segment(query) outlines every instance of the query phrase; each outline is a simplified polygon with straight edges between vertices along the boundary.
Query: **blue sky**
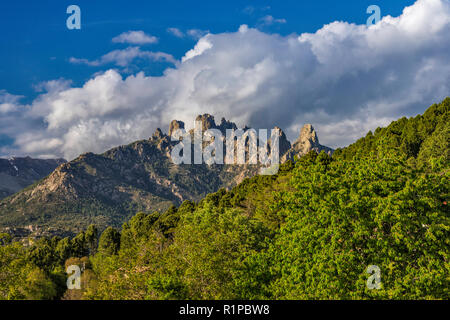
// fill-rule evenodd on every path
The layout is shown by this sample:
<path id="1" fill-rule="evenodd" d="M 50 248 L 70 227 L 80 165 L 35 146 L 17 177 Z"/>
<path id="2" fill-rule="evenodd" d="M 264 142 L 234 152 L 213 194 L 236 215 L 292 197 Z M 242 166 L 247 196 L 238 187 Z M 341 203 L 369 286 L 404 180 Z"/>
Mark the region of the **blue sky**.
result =
<path id="1" fill-rule="evenodd" d="M 166 131 L 171 119 L 183 120 L 188 128 L 197 114 L 211 113 L 218 119 L 224 117 L 242 127 L 266 128 L 281 127 L 291 141 L 295 140 L 303 124 L 310 123 L 317 129 L 321 143 L 334 148 L 348 145 L 366 133 L 403 116 L 414 116 L 450 94 L 450 0 L 393 0 L 237 1 L 147 1 L 59 0 L 25 1 L 0 1 L 0 156 L 64 157 L 69 160 L 84 152 L 103 152 L 112 147 L 150 137 L 158 126 Z M 81 8 L 81 30 L 70 30 L 66 27 L 67 7 L 73 3 Z M 369 5 L 379 5 L 382 18 L 376 25 L 366 26 Z"/>
<path id="2" fill-rule="evenodd" d="M 84 0 L 70 1 L 54 0 L 32 1 L 15 0 L 17 1 L 2 1 L 0 5 L 0 32 L 2 40 L 0 54 L 0 88 L 12 94 L 23 95 L 28 102 L 38 94 L 33 87 L 40 82 L 61 78 L 72 79 L 75 85 L 80 85 L 96 72 L 106 68 L 75 65 L 68 63 L 70 56 L 94 59 L 109 51 L 127 46 L 112 43 L 111 39 L 121 33 L 130 30 L 140 30 L 160 38 L 157 44 L 146 46 L 152 50 L 167 52 L 180 59 L 195 44 L 196 39 L 191 37 L 177 38 L 167 32 L 167 28 L 173 27 L 184 31 L 192 29 L 207 30 L 213 33 L 235 32 L 242 23 L 257 27 L 264 31 L 283 34 L 313 32 L 329 22 L 340 20 L 362 24 L 367 20 L 366 8 L 372 4 L 378 4 L 382 10 L 382 15 L 398 16 L 406 5 L 413 4 L 413 0 L 351 0 L 301 1 L 297 0 L 285 1 L 189 1 L 177 0 L 155 1 L 126 1 Z M 66 8 L 72 4 L 76 4 L 81 8 L 82 18 L 82 30 L 68 30 L 66 26 Z M 148 75 L 159 75 L 169 64 L 157 63 L 139 65 Z M 263 26 L 260 19 L 269 15 L 277 19 L 285 19 L 287 23 L 275 23 L 270 26 Z"/>

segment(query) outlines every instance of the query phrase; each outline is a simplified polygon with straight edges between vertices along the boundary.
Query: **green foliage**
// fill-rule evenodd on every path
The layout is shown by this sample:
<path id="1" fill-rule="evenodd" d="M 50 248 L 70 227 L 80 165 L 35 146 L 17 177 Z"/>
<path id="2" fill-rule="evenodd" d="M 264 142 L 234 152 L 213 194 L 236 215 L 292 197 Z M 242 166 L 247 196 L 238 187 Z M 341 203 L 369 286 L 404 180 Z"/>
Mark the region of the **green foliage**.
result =
<path id="1" fill-rule="evenodd" d="M 98 244 L 98 231 L 95 225 L 90 225 L 86 231 L 84 237 L 85 235 L 85 241 L 89 251 L 90 256 L 91 255 L 95 254 Z"/>
<path id="2" fill-rule="evenodd" d="M 343 149 L 336 150 L 333 156 L 334 159 L 343 159 L 350 160 L 356 158 L 376 157 L 380 159 L 385 158 L 418 158 L 419 162 L 424 163 L 435 157 L 446 156 L 446 161 L 450 160 L 448 148 L 449 140 L 449 123 L 450 99 L 448 96 L 445 100 L 428 108 L 424 114 L 409 119 L 403 118 L 393 122 L 387 128 L 377 128 L 374 135 L 370 131 L 365 137 L 360 139 L 353 144 Z M 418 155 L 422 152 L 422 156 Z"/>
<path id="3" fill-rule="evenodd" d="M 50 298 L 79 299 L 449 299 L 450 278 L 449 253 L 450 226 L 448 205 L 449 195 L 449 115 L 450 97 L 439 104 L 431 106 L 424 114 L 410 119 L 404 118 L 371 132 L 350 146 L 336 151 L 333 157 L 312 151 L 294 162 L 283 163 L 278 174 L 273 176 L 254 176 L 228 191 L 223 188 L 196 203 L 185 201 L 177 208 L 172 206 L 163 212 L 139 213 L 123 224 L 121 232 L 110 226 L 103 232 L 97 245 L 97 228 L 91 226 L 71 239 L 42 239 L 27 248 L 0 234 L 0 297 L 4 299 Z M 83 265 L 82 290 L 63 290 L 64 271 L 69 264 Z M 381 289 L 369 289 L 366 284 L 369 276 L 366 272 L 368 265 L 377 265 L 381 272 Z"/>
<path id="4" fill-rule="evenodd" d="M 218 210 L 212 203 L 205 203 L 203 207 L 192 214 L 183 216 L 175 233 L 172 254 L 178 268 L 178 273 L 190 299 L 238 299 L 246 290 L 242 279 L 248 272 L 248 267 L 246 261 L 251 255 L 263 249 L 265 238 L 269 232 L 264 228 L 261 222 L 241 214 L 239 210 L 233 209 Z"/>
<path id="5" fill-rule="evenodd" d="M 9 244 L 12 240 L 12 238 L 10 234 L 6 233 L 0 233 L 0 245 L 5 245 Z"/>
<path id="6" fill-rule="evenodd" d="M 394 160 L 332 161 L 328 167 L 323 166 L 318 156 L 315 164 L 299 164 L 293 173 L 292 183 L 297 191 L 284 193 L 282 210 L 286 215 L 286 221 L 269 250 L 269 255 L 275 281 L 272 285 L 274 297 L 278 299 L 351 299 L 372 298 L 405 299 L 449 298 L 448 276 L 449 272 L 448 257 L 449 221 L 448 211 L 443 203 L 448 195 L 448 174 L 444 177 L 438 174 L 422 174 L 411 169 L 404 163 Z M 367 276 L 364 271 L 370 264 L 381 267 L 383 288 L 379 290 L 368 290 L 365 283 Z"/>
<path id="7" fill-rule="evenodd" d="M 54 299 L 57 295 L 57 287 L 47 273 L 32 263 L 27 256 L 27 250 L 20 243 L 14 242 L 15 243 L 0 246 L 0 300 L 11 299 L 29 299 L 33 300 L 40 299 Z"/>
<path id="8" fill-rule="evenodd" d="M 102 254 L 109 255 L 114 255 L 118 254 L 120 246 L 120 232 L 114 228 L 112 227 L 108 227 L 102 234 L 99 241 L 99 245 L 98 249 Z"/>

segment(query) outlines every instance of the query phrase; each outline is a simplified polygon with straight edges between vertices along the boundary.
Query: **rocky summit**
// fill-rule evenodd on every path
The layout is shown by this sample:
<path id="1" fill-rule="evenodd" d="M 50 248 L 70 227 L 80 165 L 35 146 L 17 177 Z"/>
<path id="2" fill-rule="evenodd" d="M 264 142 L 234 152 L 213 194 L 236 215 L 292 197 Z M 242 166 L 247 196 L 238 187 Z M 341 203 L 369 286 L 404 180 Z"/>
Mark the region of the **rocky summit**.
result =
<path id="1" fill-rule="evenodd" d="M 328 147 L 321 145 L 318 138 L 317 134 L 315 130 L 311 124 L 305 124 L 302 128 L 299 136 L 292 146 L 287 152 L 283 154 L 281 161 L 294 160 L 295 155 L 299 157 L 307 154 L 309 151 L 313 150 L 319 153 L 323 151 L 331 156 L 334 150 Z"/>

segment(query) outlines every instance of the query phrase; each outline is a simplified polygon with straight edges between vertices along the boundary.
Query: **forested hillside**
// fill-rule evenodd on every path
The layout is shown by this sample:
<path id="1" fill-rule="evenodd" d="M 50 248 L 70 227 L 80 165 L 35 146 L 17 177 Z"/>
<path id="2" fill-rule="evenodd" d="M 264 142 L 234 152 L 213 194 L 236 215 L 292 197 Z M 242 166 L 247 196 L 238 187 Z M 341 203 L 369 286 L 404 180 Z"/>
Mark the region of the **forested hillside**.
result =
<path id="1" fill-rule="evenodd" d="M 72 238 L 41 239 L 29 246 L 11 242 L 7 234 L 1 235 L 0 260 L 0 299 L 250 299 L 449 299 L 450 278 L 449 253 L 450 212 L 448 208 L 449 192 L 450 136 L 449 119 L 450 97 L 441 103 L 432 106 L 422 115 L 409 119 L 403 118 L 373 132 L 348 147 L 336 151 L 333 156 L 312 151 L 294 162 L 285 162 L 276 176 L 257 176 L 247 179 L 229 191 L 222 189 L 207 196 L 198 203 L 184 201 L 180 207 L 172 207 L 163 213 L 138 213 L 119 229 L 109 227 L 99 237 L 94 226 Z M 67 290 L 65 268 L 72 264 L 84 265 L 81 290 Z M 381 289 L 370 289 L 366 286 L 368 265 L 376 265 L 380 269 Z"/>

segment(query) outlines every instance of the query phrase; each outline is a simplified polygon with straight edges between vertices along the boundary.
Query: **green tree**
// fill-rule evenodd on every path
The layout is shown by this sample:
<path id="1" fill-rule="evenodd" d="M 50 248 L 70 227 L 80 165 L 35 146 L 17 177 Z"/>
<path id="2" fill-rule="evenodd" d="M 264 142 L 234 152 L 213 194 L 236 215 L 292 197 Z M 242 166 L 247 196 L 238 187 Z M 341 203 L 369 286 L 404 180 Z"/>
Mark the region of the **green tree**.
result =
<path id="1" fill-rule="evenodd" d="M 112 227 L 108 227 L 102 234 L 99 241 L 99 252 L 106 255 L 117 255 L 119 251 L 120 247 L 120 238 L 121 236 L 119 231 Z"/>
<path id="2" fill-rule="evenodd" d="M 98 244 L 98 231 L 95 225 L 90 225 L 87 229 L 84 235 L 84 239 L 90 255 L 91 255 L 95 254 Z"/>

